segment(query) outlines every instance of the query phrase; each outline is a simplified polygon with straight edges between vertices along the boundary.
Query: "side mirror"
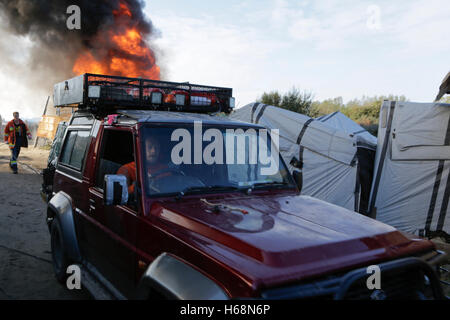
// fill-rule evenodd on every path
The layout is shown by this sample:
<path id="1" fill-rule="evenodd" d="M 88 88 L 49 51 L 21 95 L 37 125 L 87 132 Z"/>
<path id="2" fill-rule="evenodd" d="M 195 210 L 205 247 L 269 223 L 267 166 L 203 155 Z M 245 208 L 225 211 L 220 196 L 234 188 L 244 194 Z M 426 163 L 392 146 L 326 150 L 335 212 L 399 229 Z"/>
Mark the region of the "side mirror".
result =
<path id="1" fill-rule="evenodd" d="M 124 175 L 111 175 L 107 174 L 104 178 L 104 203 L 106 206 L 117 205 L 126 205 L 128 201 L 128 191 L 127 180 Z"/>
<path id="2" fill-rule="evenodd" d="M 297 185 L 300 192 L 302 191 L 302 187 L 303 181 L 302 172 L 297 170 L 294 170 L 292 174 L 295 182 L 296 182 Z"/>

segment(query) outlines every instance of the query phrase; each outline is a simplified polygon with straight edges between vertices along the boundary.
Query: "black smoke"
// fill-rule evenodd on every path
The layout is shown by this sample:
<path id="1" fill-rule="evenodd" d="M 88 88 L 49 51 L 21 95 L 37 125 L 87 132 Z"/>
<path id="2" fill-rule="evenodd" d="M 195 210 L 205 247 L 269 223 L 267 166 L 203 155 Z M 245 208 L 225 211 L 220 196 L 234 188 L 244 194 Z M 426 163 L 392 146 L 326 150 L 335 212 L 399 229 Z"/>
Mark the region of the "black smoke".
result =
<path id="1" fill-rule="evenodd" d="M 87 47 L 92 46 L 91 42 L 95 37 L 104 27 L 114 23 L 114 11 L 119 10 L 120 0 L 0 0 L 0 15 L 5 18 L 8 30 L 18 35 L 25 35 L 30 36 L 35 40 L 46 46 L 62 50 L 62 45 L 72 45 L 71 41 L 76 41 Z M 153 30 L 152 22 L 143 15 L 143 2 L 138 0 L 122 0 L 127 6 L 132 13 L 133 25 L 138 28 L 144 37 L 152 35 Z M 66 21 L 70 14 L 66 14 L 67 8 L 72 5 L 76 5 L 80 7 L 81 11 L 81 30 L 69 30 L 66 26 Z"/>
<path id="2" fill-rule="evenodd" d="M 155 32 L 152 22 L 144 16 L 143 9 L 144 5 L 143 1 L 135 0 L 0 0 L 0 58 L 2 62 L 0 70 L 3 74 L 7 72 L 23 76 L 24 80 L 30 87 L 51 89 L 54 83 L 73 76 L 72 68 L 76 59 L 80 53 L 97 46 L 96 40 L 103 30 L 115 23 L 114 14 L 119 8 L 120 1 L 125 3 L 132 15 L 132 25 L 139 30 L 144 39 L 150 38 Z M 69 30 L 65 24 L 69 16 L 66 9 L 71 5 L 78 5 L 81 10 L 81 30 Z M 15 47 L 14 39 L 27 39 L 28 43 L 27 48 Z M 14 56 L 21 56 L 20 60 Z"/>

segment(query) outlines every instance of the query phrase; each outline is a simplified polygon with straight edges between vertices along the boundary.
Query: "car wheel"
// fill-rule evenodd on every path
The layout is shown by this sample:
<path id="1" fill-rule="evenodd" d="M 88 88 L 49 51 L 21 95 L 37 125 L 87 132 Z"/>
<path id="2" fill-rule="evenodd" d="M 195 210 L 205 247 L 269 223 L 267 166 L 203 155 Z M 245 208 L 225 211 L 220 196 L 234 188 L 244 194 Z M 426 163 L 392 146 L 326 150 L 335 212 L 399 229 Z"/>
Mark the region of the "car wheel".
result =
<path id="1" fill-rule="evenodd" d="M 59 282 L 64 283 L 69 275 L 66 272 L 70 262 L 66 252 L 62 231 L 59 219 L 55 218 L 51 224 L 51 245 L 52 259 L 52 263 L 56 278 Z"/>

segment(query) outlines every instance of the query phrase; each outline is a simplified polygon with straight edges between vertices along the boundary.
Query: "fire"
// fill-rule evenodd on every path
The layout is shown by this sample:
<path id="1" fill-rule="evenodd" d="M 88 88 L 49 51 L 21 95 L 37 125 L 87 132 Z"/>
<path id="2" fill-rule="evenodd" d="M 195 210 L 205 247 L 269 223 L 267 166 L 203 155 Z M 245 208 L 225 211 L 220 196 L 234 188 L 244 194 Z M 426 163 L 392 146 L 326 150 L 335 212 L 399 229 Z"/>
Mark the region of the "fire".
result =
<path id="1" fill-rule="evenodd" d="M 148 48 L 142 46 L 143 41 L 139 32 L 135 29 L 130 29 L 132 30 L 127 30 L 124 34 L 120 35 L 113 35 L 112 40 L 120 49 L 131 54 L 135 54 L 139 56 L 144 56 L 147 54 Z"/>
<path id="2" fill-rule="evenodd" d="M 119 5 L 119 10 L 114 10 L 113 12 L 114 16 L 117 16 L 126 15 L 130 17 L 132 16 L 132 15 L 129 9 L 125 4 L 121 2 Z"/>
<path id="3" fill-rule="evenodd" d="M 94 73 L 134 77 L 140 77 L 158 80 L 160 79 L 160 70 L 156 63 L 153 52 L 143 38 L 142 34 L 135 24 L 132 13 L 127 5 L 122 0 L 118 9 L 113 11 L 114 19 L 114 23 L 103 30 L 96 35 L 91 48 L 81 54 L 76 60 L 72 70 L 77 75 L 85 73 Z"/>

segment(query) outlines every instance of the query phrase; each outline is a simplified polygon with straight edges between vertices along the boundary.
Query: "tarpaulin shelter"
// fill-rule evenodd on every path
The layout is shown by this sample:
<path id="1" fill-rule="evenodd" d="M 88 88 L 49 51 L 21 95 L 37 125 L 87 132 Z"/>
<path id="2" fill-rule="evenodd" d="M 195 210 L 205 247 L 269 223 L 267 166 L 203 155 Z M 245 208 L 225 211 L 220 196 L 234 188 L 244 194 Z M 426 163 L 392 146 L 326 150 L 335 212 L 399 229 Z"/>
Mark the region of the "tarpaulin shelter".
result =
<path id="1" fill-rule="evenodd" d="M 361 186 L 360 209 L 361 213 L 367 214 L 368 205 L 372 183 L 373 177 L 375 153 L 377 146 L 377 138 L 357 123 L 339 111 L 329 114 L 315 119 L 331 127 L 348 133 L 356 138 L 358 165 L 359 165 L 358 172 L 359 182 Z"/>
<path id="2" fill-rule="evenodd" d="M 357 123 L 339 111 L 316 118 L 316 120 L 336 129 L 344 131 L 357 137 L 358 146 L 376 150 L 377 138 L 370 133 L 365 129 Z"/>
<path id="3" fill-rule="evenodd" d="M 280 152 L 291 172 L 295 170 L 300 170 L 302 174 L 301 193 L 356 211 L 365 212 L 367 208 L 361 208 L 361 183 L 360 179 L 361 161 L 367 160 L 358 158 L 358 140 L 356 136 L 344 130 L 335 128 L 307 116 L 280 108 L 259 103 L 252 103 L 234 111 L 229 117 L 235 120 L 260 124 L 269 129 L 278 129 L 280 137 Z"/>
<path id="4" fill-rule="evenodd" d="M 448 213 L 448 205 L 450 194 L 450 104 L 385 101 L 381 107 L 378 134 L 378 145 L 376 154 L 374 180 L 371 193 L 370 206 L 371 216 L 404 231 L 418 235 L 424 235 L 429 236 L 445 232 L 448 236 L 450 229 L 450 221 Z"/>

